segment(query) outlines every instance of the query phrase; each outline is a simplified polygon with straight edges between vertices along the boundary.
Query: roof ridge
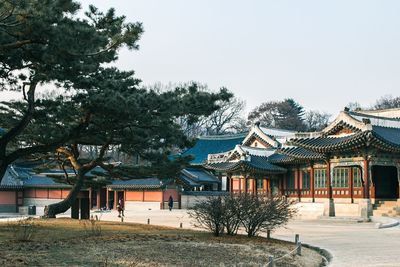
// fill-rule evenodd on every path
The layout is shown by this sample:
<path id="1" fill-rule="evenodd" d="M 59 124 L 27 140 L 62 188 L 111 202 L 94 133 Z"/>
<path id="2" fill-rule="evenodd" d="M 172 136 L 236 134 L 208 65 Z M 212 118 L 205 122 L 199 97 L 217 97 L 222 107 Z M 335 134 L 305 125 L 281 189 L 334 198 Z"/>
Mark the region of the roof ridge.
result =
<path id="1" fill-rule="evenodd" d="M 247 135 L 247 132 L 243 132 L 243 133 L 232 134 L 216 135 L 211 135 L 199 136 L 198 139 L 201 140 L 217 140 L 232 139 L 244 137 Z"/>
<path id="2" fill-rule="evenodd" d="M 365 117 L 380 119 L 386 120 L 399 122 L 400 120 L 400 118 L 393 118 L 381 116 L 368 114 L 364 113 L 362 113 L 355 111 L 348 111 L 349 114 L 352 115 L 360 116 Z"/>

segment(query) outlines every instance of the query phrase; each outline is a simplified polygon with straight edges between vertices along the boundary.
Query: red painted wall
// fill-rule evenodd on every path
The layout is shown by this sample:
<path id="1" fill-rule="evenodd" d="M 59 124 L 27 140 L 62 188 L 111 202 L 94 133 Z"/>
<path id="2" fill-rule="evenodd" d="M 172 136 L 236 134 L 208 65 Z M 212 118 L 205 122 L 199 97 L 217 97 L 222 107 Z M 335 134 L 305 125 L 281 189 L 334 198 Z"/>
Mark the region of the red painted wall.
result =
<path id="1" fill-rule="evenodd" d="M 0 191 L 0 204 L 15 205 L 16 203 L 16 192 L 12 191 Z"/>
<path id="2" fill-rule="evenodd" d="M 172 197 L 174 201 L 178 201 L 179 196 L 177 190 L 175 189 L 166 189 L 164 192 L 164 201 L 168 201 L 170 196 L 172 196 Z"/>

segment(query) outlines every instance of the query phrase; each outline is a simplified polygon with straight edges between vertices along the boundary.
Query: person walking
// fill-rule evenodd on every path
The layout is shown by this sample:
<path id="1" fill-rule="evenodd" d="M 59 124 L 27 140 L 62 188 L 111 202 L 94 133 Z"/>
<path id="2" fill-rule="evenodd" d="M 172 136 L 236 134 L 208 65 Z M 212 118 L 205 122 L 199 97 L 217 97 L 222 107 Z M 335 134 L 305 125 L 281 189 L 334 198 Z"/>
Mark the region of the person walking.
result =
<path id="1" fill-rule="evenodd" d="M 124 217 L 124 203 L 123 198 L 120 198 L 117 206 L 118 212 L 119 213 L 118 217 L 122 217 L 120 216 Z"/>
<path id="2" fill-rule="evenodd" d="M 168 200 L 168 203 L 169 211 L 171 211 L 173 207 L 173 199 L 171 195 Z"/>

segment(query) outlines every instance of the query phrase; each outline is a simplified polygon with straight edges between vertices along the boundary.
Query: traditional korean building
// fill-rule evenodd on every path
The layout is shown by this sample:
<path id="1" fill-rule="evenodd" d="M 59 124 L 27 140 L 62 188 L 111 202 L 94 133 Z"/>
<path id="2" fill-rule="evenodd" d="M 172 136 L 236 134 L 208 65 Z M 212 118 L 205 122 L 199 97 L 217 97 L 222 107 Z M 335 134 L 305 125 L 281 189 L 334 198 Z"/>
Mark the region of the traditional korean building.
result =
<path id="1" fill-rule="evenodd" d="M 297 133 L 265 128 L 255 125 L 241 142 L 232 149 L 221 153 L 209 154 L 204 167 L 213 171 L 225 180 L 226 190 L 237 193 L 241 192 L 279 194 L 298 200 L 300 211 L 309 212 L 315 215 L 338 216 L 361 216 L 366 217 L 372 215 L 374 205 L 378 210 L 373 212 L 380 214 L 385 212 L 394 215 L 400 204 L 399 198 L 400 148 L 400 109 L 373 111 L 360 111 L 354 112 L 346 109 L 340 113 L 334 121 L 320 132 L 304 133 Z"/>

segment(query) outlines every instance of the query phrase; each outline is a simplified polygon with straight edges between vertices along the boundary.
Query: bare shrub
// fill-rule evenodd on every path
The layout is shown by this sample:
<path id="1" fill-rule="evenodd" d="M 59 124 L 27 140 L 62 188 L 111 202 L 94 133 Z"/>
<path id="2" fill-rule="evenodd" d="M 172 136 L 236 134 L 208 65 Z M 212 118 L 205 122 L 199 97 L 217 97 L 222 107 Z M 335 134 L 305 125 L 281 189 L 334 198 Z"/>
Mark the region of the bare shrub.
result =
<path id="1" fill-rule="evenodd" d="M 102 231 L 100 223 L 99 223 L 100 221 L 97 216 L 97 214 L 94 218 L 92 214 L 90 220 L 82 220 L 81 222 L 83 225 L 84 230 L 87 235 L 90 236 L 100 236 L 102 233 Z"/>
<path id="2" fill-rule="evenodd" d="M 239 211 L 237 215 L 241 224 L 249 237 L 255 236 L 260 232 L 264 232 L 268 230 L 273 230 L 280 226 L 285 225 L 291 217 L 292 218 L 296 211 L 292 206 L 293 202 L 290 201 L 283 197 L 262 195 L 243 194 L 236 196 L 239 209 Z"/>
<path id="3" fill-rule="evenodd" d="M 223 224 L 228 235 L 236 235 L 240 225 L 239 213 L 240 213 L 239 205 L 237 197 L 233 195 L 228 195 L 223 198 Z"/>
<path id="4" fill-rule="evenodd" d="M 208 197 L 206 200 L 197 202 L 194 206 L 188 213 L 191 218 L 195 219 L 196 223 L 194 225 L 198 227 L 204 228 L 209 230 L 216 236 L 218 236 L 224 232 L 224 226 L 223 222 L 224 218 L 224 213 L 223 202 L 221 197 Z"/>
<path id="5" fill-rule="evenodd" d="M 13 222 L 9 222 L 8 225 L 9 230 L 13 233 L 13 236 L 14 240 L 25 242 L 30 241 L 34 238 L 33 237 L 37 231 L 37 228 L 32 218 L 28 218 L 26 219 L 20 220 Z"/>

